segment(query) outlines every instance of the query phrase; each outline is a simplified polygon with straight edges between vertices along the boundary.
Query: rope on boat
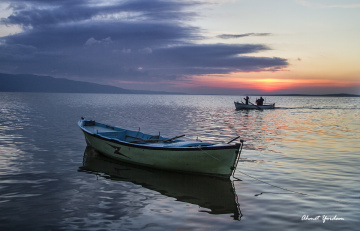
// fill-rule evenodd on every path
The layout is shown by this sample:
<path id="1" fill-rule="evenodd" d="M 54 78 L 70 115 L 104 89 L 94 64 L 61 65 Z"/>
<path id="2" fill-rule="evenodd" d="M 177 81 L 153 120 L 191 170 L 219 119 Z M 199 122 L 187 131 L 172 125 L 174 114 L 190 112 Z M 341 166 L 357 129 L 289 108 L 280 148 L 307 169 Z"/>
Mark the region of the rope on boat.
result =
<path id="1" fill-rule="evenodd" d="M 202 149 L 200 148 L 202 147 L 198 146 L 196 147 L 198 148 L 205 153 L 211 157 L 218 161 L 220 161 L 220 160 L 210 154 Z"/>
<path id="2" fill-rule="evenodd" d="M 235 172 L 238 165 L 239 159 L 240 161 L 240 157 L 243 147 L 243 143 L 245 142 L 244 140 L 240 140 L 240 147 L 238 151 L 237 152 L 237 156 L 236 161 L 234 165 L 234 166 L 231 167 L 232 173 L 232 177 L 237 180 L 239 181 L 243 181 L 242 180 L 236 177 L 235 176 Z M 241 136 L 237 137 L 238 138 Z M 233 141 L 232 139 L 231 142 Z"/>

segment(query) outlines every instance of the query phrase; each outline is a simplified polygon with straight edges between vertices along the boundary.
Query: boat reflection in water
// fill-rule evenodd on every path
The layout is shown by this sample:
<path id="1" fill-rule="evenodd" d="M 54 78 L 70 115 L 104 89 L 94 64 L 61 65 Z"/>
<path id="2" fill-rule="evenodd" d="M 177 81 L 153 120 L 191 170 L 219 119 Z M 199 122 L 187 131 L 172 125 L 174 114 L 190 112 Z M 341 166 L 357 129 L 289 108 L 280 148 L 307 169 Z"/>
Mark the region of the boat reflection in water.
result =
<path id="1" fill-rule="evenodd" d="M 201 212 L 206 212 L 210 214 L 230 214 L 236 220 L 241 220 L 242 215 L 233 183 L 230 179 L 199 175 L 183 174 L 136 166 L 110 159 L 104 156 L 88 145 L 84 151 L 83 166 L 79 168 L 79 171 L 83 171 L 94 174 L 105 173 L 107 178 L 119 181 L 131 182 L 135 184 L 140 185 L 145 188 L 156 191 L 166 196 L 175 198 L 179 201 L 193 204 L 209 210 L 201 210 Z"/>

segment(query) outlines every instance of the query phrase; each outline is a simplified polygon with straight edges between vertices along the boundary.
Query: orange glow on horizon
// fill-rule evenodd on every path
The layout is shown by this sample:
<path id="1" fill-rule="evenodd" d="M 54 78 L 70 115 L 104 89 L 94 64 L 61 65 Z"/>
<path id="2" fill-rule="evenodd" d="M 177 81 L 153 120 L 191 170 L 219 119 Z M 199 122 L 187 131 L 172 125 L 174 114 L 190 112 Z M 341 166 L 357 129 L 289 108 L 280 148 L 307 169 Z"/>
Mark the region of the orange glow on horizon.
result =
<path id="1" fill-rule="evenodd" d="M 284 90 L 289 90 L 299 88 L 312 88 L 316 87 L 320 88 L 333 87 L 348 87 L 356 85 L 360 85 L 360 81 L 325 79 L 309 79 L 305 78 L 301 79 L 297 78 L 296 79 L 283 77 L 283 78 L 260 78 L 249 73 L 241 76 L 228 75 L 222 76 L 223 75 L 200 76 L 195 76 L 191 79 L 187 80 L 187 82 L 182 84 L 183 86 L 192 87 L 209 87 L 218 88 L 241 89 L 254 89 L 259 90 L 265 93 L 274 92 Z"/>
<path id="2" fill-rule="evenodd" d="M 288 79 L 263 79 L 241 78 L 237 78 L 225 76 L 209 76 L 205 77 L 195 77 L 190 81 L 184 84 L 188 87 L 196 87 L 200 86 L 205 87 L 211 87 L 228 88 L 235 89 L 239 88 L 246 89 L 256 89 L 265 92 L 272 92 L 293 87 L 300 83 L 296 80 Z"/>
<path id="3" fill-rule="evenodd" d="M 341 80 L 337 79 L 311 78 L 296 78 L 288 77 L 289 73 L 288 72 L 278 73 L 276 78 L 272 77 L 272 73 L 266 73 L 262 72 L 259 77 L 259 73 L 233 73 L 225 75 L 217 75 L 197 76 L 187 77 L 182 79 L 172 80 L 142 81 L 141 84 L 144 86 L 160 86 L 159 89 L 163 89 L 168 86 L 172 89 L 178 89 L 178 91 L 185 91 L 188 89 L 195 93 L 197 88 L 202 89 L 210 88 L 211 89 L 220 88 L 218 89 L 249 90 L 250 92 L 253 90 L 265 93 L 272 93 L 284 91 L 292 91 L 296 92 L 298 90 L 310 89 L 341 88 L 359 86 L 360 89 L 360 80 L 346 79 Z M 118 80 L 112 83 L 120 86 L 127 85 L 132 88 L 139 85 L 139 81 L 130 81 Z"/>

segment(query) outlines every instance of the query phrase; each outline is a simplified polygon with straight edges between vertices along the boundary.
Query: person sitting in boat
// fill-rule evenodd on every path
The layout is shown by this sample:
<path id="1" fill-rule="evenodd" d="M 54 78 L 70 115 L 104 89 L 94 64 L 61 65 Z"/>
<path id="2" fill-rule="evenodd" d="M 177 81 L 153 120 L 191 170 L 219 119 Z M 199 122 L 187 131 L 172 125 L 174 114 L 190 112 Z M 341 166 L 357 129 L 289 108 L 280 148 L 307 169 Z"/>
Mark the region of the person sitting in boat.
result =
<path id="1" fill-rule="evenodd" d="M 257 105 L 263 105 L 264 100 L 261 96 L 260 99 L 257 99 L 256 102 Z"/>
<path id="2" fill-rule="evenodd" d="M 245 99 L 244 97 L 245 103 L 247 106 L 249 103 L 249 97 L 247 95 Z"/>

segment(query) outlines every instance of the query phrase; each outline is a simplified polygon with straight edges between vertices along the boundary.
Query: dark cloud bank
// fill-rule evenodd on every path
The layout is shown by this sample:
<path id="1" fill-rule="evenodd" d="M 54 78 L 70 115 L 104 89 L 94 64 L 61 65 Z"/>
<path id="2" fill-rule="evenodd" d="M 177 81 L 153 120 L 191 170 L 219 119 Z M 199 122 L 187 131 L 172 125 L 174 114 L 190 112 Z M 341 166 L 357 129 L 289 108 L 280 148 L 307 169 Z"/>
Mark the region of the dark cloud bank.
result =
<path id="1" fill-rule="evenodd" d="M 198 15 L 190 10 L 197 6 L 199 2 L 189 2 L 161 0 L 102 1 L 68 0 L 30 0 L 26 1 L 16 0 L 8 1 L 13 12 L 9 17 L 1 19 L 1 23 L 7 25 L 20 25 L 24 32 L 0 38 L 0 72 L 41 74 L 62 77 L 82 79 L 86 81 L 97 81 L 101 79 L 105 82 L 111 80 L 152 81 L 184 78 L 191 75 L 222 74 L 233 72 L 246 72 L 270 70 L 275 71 L 285 67 L 288 63 L 285 59 L 274 57 L 255 57 L 250 54 L 271 49 L 261 44 L 214 44 L 198 45 L 203 38 L 201 28 L 193 27 L 188 24 Z M 251 36 L 267 36 L 269 33 L 251 33 L 235 35 L 218 35 L 224 39 Z"/>

